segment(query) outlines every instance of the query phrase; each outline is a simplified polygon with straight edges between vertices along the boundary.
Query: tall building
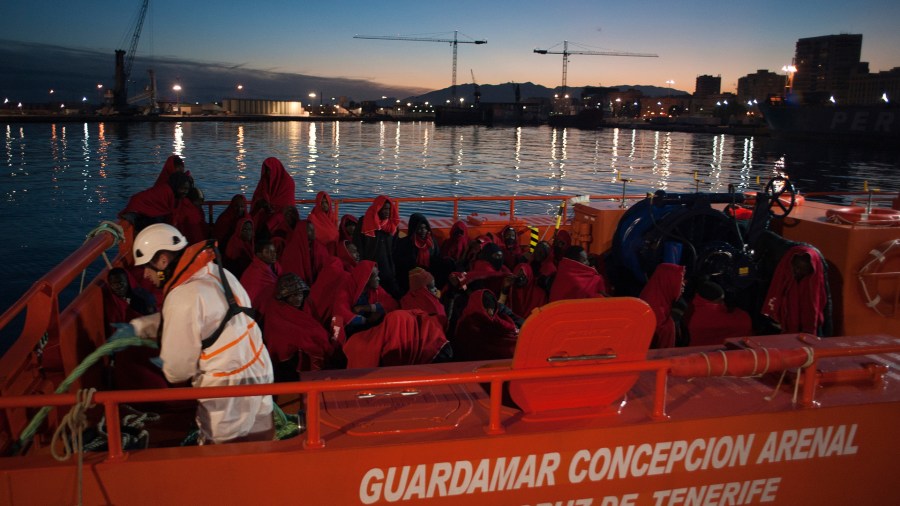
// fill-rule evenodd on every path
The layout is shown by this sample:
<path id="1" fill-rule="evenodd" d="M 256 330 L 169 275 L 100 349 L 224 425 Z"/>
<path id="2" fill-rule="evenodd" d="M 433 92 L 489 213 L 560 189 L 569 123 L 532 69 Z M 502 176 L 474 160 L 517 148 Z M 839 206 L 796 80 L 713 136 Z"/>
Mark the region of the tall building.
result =
<path id="1" fill-rule="evenodd" d="M 696 83 L 694 97 L 701 98 L 719 94 L 721 91 L 721 76 L 701 75 L 696 78 Z"/>
<path id="2" fill-rule="evenodd" d="M 850 75 L 856 72 L 868 72 L 867 64 L 860 63 L 862 34 L 840 34 L 799 39 L 796 44 L 795 61 L 796 72 L 793 83 L 793 92 L 805 103 L 823 102 L 833 97 L 840 103 L 848 98 Z"/>
<path id="3" fill-rule="evenodd" d="M 754 74 L 749 74 L 738 79 L 737 90 L 737 97 L 742 102 L 753 100 L 762 101 L 771 96 L 780 95 L 784 94 L 786 83 L 786 77 L 764 69 L 760 69 Z"/>

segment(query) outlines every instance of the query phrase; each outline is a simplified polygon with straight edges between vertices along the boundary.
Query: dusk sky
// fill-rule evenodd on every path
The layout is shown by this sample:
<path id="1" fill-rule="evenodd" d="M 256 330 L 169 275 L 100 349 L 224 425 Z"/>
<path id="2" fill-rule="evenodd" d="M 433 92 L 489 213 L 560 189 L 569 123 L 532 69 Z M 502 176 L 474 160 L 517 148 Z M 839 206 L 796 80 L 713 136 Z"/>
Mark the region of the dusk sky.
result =
<path id="1" fill-rule="evenodd" d="M 530 1 L 355 1 L 301 2 L 294 0 L 261 0 L 246 2 L 152 0 L 138 48 L 138 58 L 173 58 L 279 72 L 367 80 L 387 85 L 432 90 L 450 86 L 452 51 L 450 44 L 353 39 L 356 34 L 453 38 L 453 30 L 460 31 L 460 40 L 487 39 L 487 45 L 459 44 L 458 83 L 471 82 L 470 68 L 480 85 L 527 81 L 553 88 L 561 83 L 562 56 L 533 54 L 533 48 L 562 50 L 562 41 L 569 40 L 571 50 L 621 51 L 659 54 L 659 58 L 645 58 L 573 55 L 568 66 L 568 86 L 635 84 L 663 86 L 672 79 L 677 89 L 693 92 L 696 75 L 722 75 L 722 91 L 734 91 L 738 78 L 762 68 L 778 72 L 791 61 L 798 38 L 844 33 L 863 33 L 862 60 L 875 72 L 900 66 L 900 2 L 893 0 L 706 1 Z M 108 52 L 128 47 L 140 0 L 4 1 L 0 7 L 0 39 Z"/>

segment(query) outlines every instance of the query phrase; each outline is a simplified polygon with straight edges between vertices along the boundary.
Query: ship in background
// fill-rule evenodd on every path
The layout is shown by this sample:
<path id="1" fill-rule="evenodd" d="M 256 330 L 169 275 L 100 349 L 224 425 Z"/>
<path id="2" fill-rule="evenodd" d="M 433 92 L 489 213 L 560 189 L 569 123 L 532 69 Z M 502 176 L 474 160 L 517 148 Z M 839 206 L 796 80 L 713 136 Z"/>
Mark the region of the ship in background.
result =
<path id="1" fill-rule="evenodd" d="M 798 104 L 775 100 L 759 106 L 773 135 L 797 138 L 850 141 L 887 142 L 900 140 L 900 107 L 891 104 L 877 105 Z"/>
<path id="2" fill-rule="evenodd" d="M 760 107 L 773 134 L 784 136 L 827 140 L 879 142 L 900 140 L 900 108 L 894 102 L 900 94 L 900 67 L 876 73 L 870 73 L 868 62 L 861 61 L 862 34 L 840 34 L 805 38 L 797 40 L 795 56 L 792 64 L 781 68 L 786 72 L 784 93 L 771 99 Z"/>

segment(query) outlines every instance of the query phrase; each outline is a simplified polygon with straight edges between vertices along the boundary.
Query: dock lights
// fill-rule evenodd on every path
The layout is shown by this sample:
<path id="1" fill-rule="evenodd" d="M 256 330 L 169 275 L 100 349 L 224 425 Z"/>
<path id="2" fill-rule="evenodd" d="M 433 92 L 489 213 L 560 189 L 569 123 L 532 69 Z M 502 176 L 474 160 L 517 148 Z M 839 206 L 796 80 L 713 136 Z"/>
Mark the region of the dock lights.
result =
<path id="1" fill-rule="evenodd" d="M 236 87 L 236 88 L 238 91 L 242 91 L 244 87 L 242 86 L 244 85 L 238 84 Z"/>
<path id="2" fill-rule="evenodd" d="M 180 102 L 180 93 L 182 89 L 181 85 L 176 83 L 173 87 L 172 89 L 176 92 L 176 95 L 175 110 L 179 110 L 181 109 L 177 106 Z"/>
<path id="3" fill-rule="evenodd" d="M 793 83 L 794 74 L 797 72 L 797 68 L 792 64 L 790 65 L 786 65 L 782 67 L 782 71 L 787 72 L 787 84 L 786 82 L 787 93 L 790 94 L 792 93 Z"/>

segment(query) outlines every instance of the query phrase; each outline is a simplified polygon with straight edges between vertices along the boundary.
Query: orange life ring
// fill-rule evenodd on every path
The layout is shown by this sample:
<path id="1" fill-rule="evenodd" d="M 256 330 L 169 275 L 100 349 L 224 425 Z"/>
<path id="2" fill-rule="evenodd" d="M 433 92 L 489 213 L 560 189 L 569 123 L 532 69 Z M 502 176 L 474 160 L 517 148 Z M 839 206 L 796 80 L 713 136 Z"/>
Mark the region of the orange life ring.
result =
<path id="1" fill-rule="evenodd" d="M 900 225 L 900 211 L 887 208 L 873 208 L 867 213 L 865 207 L 842 207 L 826 211 L 826 219 L 828 221 L 840 224 L 866 226 L 896 226 Z"/>
<path id="2" fill-rule="evenodd" d="M 900 239 L 894 239 L 883 243 L 870 251 L 869 256 L 858 272 L 858 277 L 865 301 L 866 306 L 872 309 L 879 314 L 886 317 L 895 317 L 899 315 L 898 306 L 900 302 Z M 879 287 L 885 281 L 894 281 L 891 297 L 883 298 L 880 294 Z"/>

